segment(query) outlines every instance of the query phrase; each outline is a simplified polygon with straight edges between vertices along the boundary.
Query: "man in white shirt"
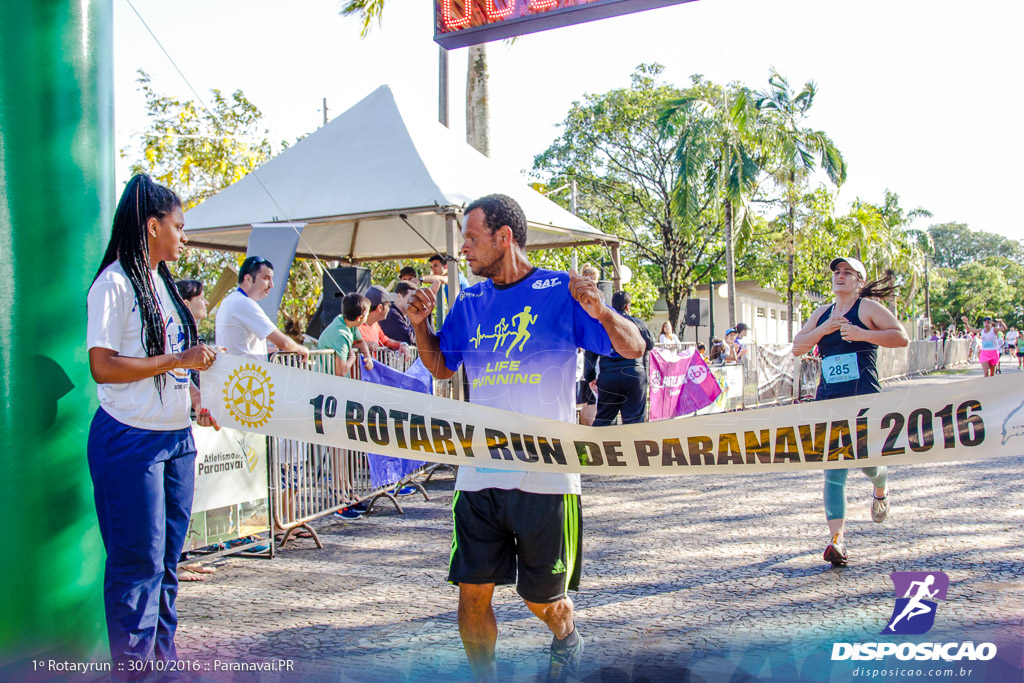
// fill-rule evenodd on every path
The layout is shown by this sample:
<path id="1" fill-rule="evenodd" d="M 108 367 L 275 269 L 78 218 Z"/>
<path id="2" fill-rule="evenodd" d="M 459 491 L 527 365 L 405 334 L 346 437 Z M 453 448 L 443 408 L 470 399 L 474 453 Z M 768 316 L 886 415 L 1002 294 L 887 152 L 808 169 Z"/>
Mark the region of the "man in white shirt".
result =
<path id="1" fill-rule="evenodd" d="M 273 265 L 263 257 L 251 256 L 244 261 L 239 272 L 238 289 L 227 296 L 221 303 L 216 316 L 215 332 L 216 344 L 226 349 L 229 354 L 247 356 L 254 359 L 264 361 L 268 359 L 268 340 L 280 351 L 298 353 L 306 361 L 310 351 L 281 332 L 257 303 L 268 295 L 273 287 Z"/>

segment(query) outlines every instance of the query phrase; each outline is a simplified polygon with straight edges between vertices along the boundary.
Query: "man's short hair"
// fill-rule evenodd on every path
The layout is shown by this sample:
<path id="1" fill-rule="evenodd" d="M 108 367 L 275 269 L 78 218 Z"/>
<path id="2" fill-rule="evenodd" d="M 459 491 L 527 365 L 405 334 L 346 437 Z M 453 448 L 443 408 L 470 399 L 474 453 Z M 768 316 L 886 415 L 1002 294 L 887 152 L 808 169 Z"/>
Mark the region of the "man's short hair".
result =
<path id="1" fill-rule="evenodd" d="M 405 296 L 410 292 L 414 291 L 418 288 L 410 282 L 401 281 L 395 285 L 395 294 L 401 296 Z"/>
<path id="2" fill-rule="evenodd" d="M 443 255 L 439 253 L 435 253 L 428 258 L 428 263 L 436 261 L 442 263 L 442 265 L 446 264 L 446 259 Z"/>
<path id="3" fill-rule="evenodd" d="M 400 269 L 399 274 L 399 280 L 407 276 L 411 276 L 418 279 L 418 274 L 415 268 L 411 266 L 405 266 Z"/>
<path id="4" fill-rule="evenodd" d="M 264 265 L 271 270 L 274 268 L 271 262 L 260 256 L 249 256 L 243 263 L 239 271 L 238 278 L 238 283 L 241 284 L 246 275 L 251 275 L 255 280 L 255 276 Z"/>
<path id="5" fill-rule="evenodd" d="M 502 227 L 506 225 L 512 230 L 513 236 L 519 247 L 525 249 L 527 242 L 527 223 L 524 212 L 518 203 L 511 197 L 501 194 L 492 194 L 480 198 L 474 201 L 465 208 L 464 215 L 469 215 L 473 210 L 480 209 L 484 212 L 486 228 L 493 234 Z"/>
<path id="6" fill-rule="evenodd" d="M 613 309 L 620 313 L 625 312 L 626 307 L 630 304 L 631 300 L 629 293 L 624 290 L 620 290 L 613 294 L 611 304 Z"/>
<path id="7" fill-rule="evenodd" d="M 354 321 L 361 319 L 370 309 L 370 303 L 368 299 L 361 294 L 353 292 L 346 295 L 342 301 L 342 314 L 345 320 Z"/>

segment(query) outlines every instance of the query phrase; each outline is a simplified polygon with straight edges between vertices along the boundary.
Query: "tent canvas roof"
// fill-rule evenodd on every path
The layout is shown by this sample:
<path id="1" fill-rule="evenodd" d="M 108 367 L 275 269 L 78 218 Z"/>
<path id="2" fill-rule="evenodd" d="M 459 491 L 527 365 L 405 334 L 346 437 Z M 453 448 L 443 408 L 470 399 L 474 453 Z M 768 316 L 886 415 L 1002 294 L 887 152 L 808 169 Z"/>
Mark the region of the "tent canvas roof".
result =
<path id="1" fill-rule="evenodd" d="M 382 86 L 348 110 L 245 177 L 185 213 L 188 236 L 193 246 L 244 251 L 254 224 L 291 222 L 305 224 L 296 255 L 357 262 L 366 260 L 414 258 L 445 251 L 445 215 L 461 216 L 463 207 L 477 197 L 499 192 L 514 197 L 523 208 L 529 224 L 528 249 L 600 242 L 615 243 L 618 239 L 599 231 L 532 189 L 521 175 L 500 168 L 439 123 L 403 114 L 388 86 Z"/>

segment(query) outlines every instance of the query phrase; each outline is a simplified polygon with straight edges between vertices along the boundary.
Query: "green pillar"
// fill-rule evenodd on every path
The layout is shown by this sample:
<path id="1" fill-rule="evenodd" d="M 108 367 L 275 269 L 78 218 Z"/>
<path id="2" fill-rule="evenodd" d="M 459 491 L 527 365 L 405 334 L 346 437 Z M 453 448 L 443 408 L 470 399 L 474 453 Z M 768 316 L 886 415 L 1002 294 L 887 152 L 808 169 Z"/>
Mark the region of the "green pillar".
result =
<path id="1" fill-rule="evenodd" d="M 3 521 L 3 558 L 0 562 L 0 667 L 16 681 L 31 658 L 45 655 L 83 661 L 107 655 L 101 590 L 104 553 L 99 537 L 86 458 L 86 442 L 91 416 L 97 405 L 96 390 L 89 373 L 85 344 L 86 294 L 108 238 L 115 203 L 113 131 L 112 0 L 3 0 L 0 4 L 0 393 L 0 517 Z"/>

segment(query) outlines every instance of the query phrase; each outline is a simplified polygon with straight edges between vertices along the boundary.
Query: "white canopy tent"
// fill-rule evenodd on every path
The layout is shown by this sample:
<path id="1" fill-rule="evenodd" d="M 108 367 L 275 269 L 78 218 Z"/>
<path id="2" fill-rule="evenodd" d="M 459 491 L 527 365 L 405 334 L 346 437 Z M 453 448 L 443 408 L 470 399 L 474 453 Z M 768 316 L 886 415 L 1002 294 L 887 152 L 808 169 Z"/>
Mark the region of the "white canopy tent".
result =
<path id="1" fill-rule="evenodd" d="M 192 246 L 245 252 L 251 231 L 267 225 L 303 225 L 296 255 L 352 263 L 389 259 L 422 258 L 434 253 L 455 255 L 459 242 L 457 225 L 465 205 L 477 197 L 493 193 L 505 193 L 520 202 L 528 220 L 528 250 L 591 244 L 608 244 L 618 272 L 618 239 L 599 231 L 532 189 L 521 175 L 500 168 L 439 123 L 403 113 L 388 86 L 380 87 L 353 107 L 239 181 L 186 213 L 187 233 Z"/>

